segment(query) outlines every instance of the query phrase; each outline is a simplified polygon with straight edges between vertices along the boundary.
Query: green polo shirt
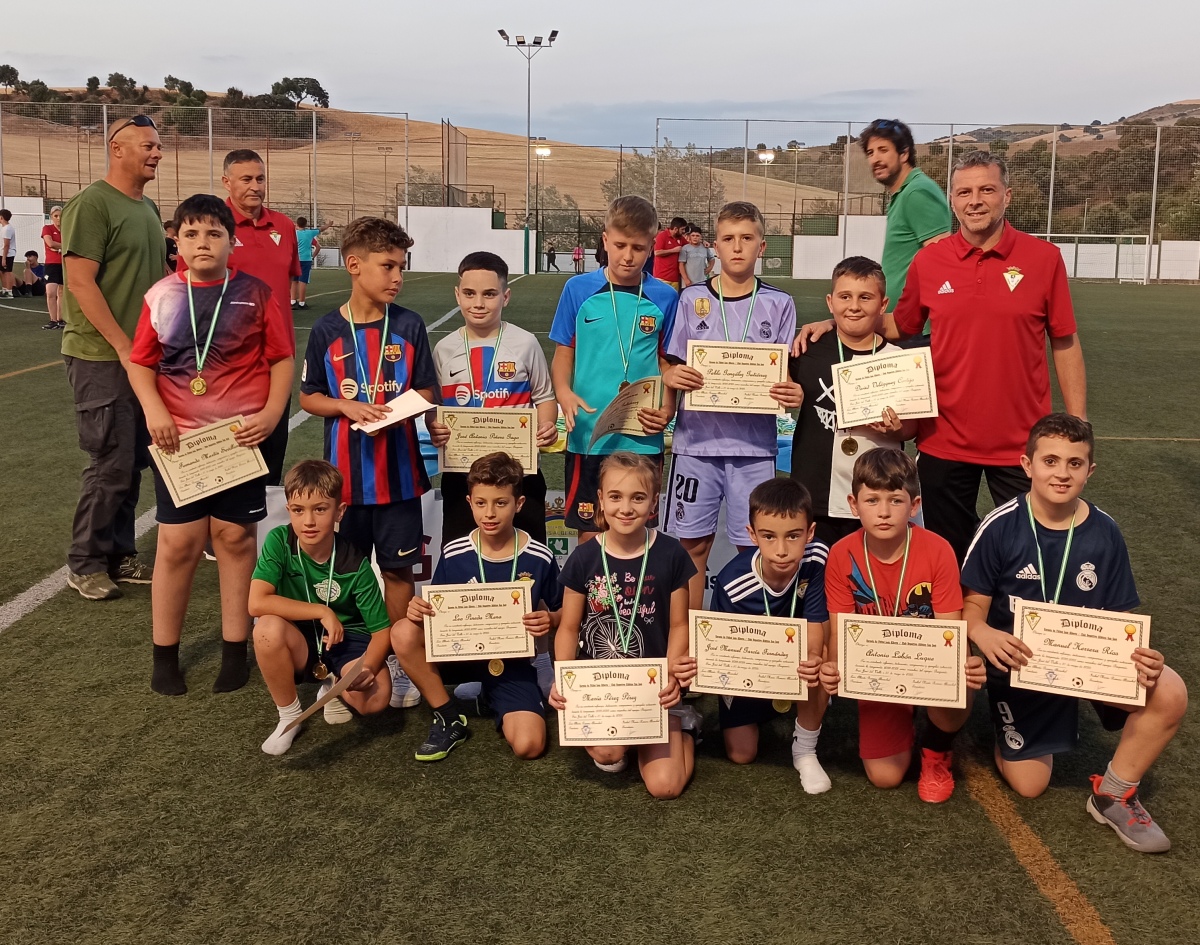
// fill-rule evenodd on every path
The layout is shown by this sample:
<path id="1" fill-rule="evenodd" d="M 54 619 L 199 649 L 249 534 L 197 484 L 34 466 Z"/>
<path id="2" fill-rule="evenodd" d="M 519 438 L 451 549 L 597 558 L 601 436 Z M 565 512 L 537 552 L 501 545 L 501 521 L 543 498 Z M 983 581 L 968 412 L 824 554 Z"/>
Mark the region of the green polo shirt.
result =
<path id="1" fill-rule="evenodd" d="M 888 206 L 885 242 L 882 261 L 890 310 L 894 309 L 901 296 L 911 261 L 927 239 L 951 231 L 951 213 L 945 195 L 938 185 L 918 168 L 912 168 L 898 191 L 892 196 Z"/>

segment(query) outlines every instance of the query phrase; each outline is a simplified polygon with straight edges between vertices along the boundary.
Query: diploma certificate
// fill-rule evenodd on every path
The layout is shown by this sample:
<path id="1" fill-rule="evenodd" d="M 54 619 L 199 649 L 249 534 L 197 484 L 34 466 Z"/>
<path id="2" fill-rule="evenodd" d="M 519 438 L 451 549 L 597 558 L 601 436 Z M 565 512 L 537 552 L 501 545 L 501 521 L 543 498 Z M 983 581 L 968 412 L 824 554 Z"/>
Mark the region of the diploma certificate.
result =
<path id="1" fill-rule="evenodd" d="M 597 418 L 589 446 L 594 444 L 601 437 L 614 433 L 644 437 L 645 433 L 637 417 L 637 412 L 642 409 L 658 409 L 662 404 L 661 390 L 662 381 L 660 377 L 647 377 L 630 383 L 619 391 L 614 399 Z"/>
<path id="2" fill-rule="evenodd" d="M 179 451 L 167 453 L 152 445 L 150 449 L 151 457 L 163 478 L 174 504 L 179 507 L 266 475 L 268 471 L 259 449 L 244 447 L 237 443 L 234 435 L 245 419 L 239 415 L 193 430 L 180 433 Z"/>
<path id="3" fill-rule="evenodd" d="M 434 405 L 414 390 L 410 389 L 383 405 L 389 409 L 388 415 L 382 420 L 366 423 L 353 423 L 350 429 L 369 434 L 373 434 L 388 427 L 433 409 Z"/>
<path id="4" fill-rule="evenodd" d="M 727 695 L 771 699 L 808 700 L 808 687 L 799 679 L 798 670 L 802 652 L 807 653 L 807 624 L 806 620 L 698 611 L 690 611 L 690 655 L 697 660 L 697 674 L 690 686 L 691 691 Z"/>
<path id="5" fill-rule="evenodd" d="M 1014 635 L 1031 648 L 1032 654 L 1025 666 L 1010 672 L 1012 687 L 1140 706 L 1145 706 L 1146 692 L 1138 680 L 1136 664 L 1130 659 L 1134 649 L 1149 646 L 1151 617 L 1145 615 L 1088 609 L 1017 599 L 1014 608 Z"/>
<path id="6" fill-rule="evenodd" d="M 441 472 L 469 472 L 472 462 L 482 456 L 496 452 L 505 452 L 521 463 L 525 474 L 535 474 L 538 470 L 536 437 L 537 423 L 536 410 L 523 408 L 459 408 L 437 407 L 437 420 L 450 428 L 450 438 L 444 447 L 439 448 L 439 467 Z"/>
<path id="7" fill-rule="evenodd" d="M 567 707 L 559 712 L 559 740 L 562 745 L 616 745 L 661 744 L 669 741 L 668 712 L 659 702 L 659 694 L 666 684 L 668 662 L 664 659 L 638 660 L 616 659 L 561 661 L 555 663 L 558 690 Z"/>
<path id="8" fill-rule="evenodd" d="M 511 583 L 477 583 L 454 585 L 428 585 L 420 592 L 435 612 L 424 620 L 426 657 L 432 662 L 489 659 L 500 657 L 531 657 L 535 654 L 533 637 L 525 629 L 522 619 L 530 610 L 529 583 L 520 581 Z"/>
<path id="9" fill-rule="evenodd" d="M 729 342 L 713 343 L 692 340 L 688 342 L 686 364 L 704 375 L 704 386 L 698 390 L 686 391 L 686 405 L 689 410 L 710 412 L 764 414 L 776 415 L 785 411 L 770 395 L 770 387 L 787 380 L 788 349 L 786 345 Z"/>
<path id="10" fill-rule="evenodd" d="M 838 695 L 869 701 L 954 708 L 966 708 L 965 662 L 967 654 L 966 622 L 840 613 L 837 617 L 839 683 Z"/>
<path id="11" fill-rule="evenodd" d="M 938 408 L 932 360 L 929 348 L 918 348 L 860 357 L 834 365 L 836 420 L 838 427 L 842 429 L 880 421 L 885 408 L 891 407 L 901 420 L 938 416 Z"/>

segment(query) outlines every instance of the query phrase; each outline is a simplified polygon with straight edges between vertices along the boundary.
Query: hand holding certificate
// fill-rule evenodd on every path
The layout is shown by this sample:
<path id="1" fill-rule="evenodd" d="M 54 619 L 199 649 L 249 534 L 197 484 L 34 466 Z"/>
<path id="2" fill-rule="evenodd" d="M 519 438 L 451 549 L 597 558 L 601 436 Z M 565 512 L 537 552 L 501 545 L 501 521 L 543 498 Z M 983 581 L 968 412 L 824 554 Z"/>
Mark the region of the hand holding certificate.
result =
<path id="1" fill-rule="evenodd" d="M 693 610 L 689 613 L 691 628 L 689 652 L 697 661 L 697 673 L 690 687 L 691 691 L 769 699 L 808 700 L 808 687 L 802 684 L 798 672 L 802 649 L 807 647 L 807 621 L 794 619 L 740 615 Z"/>
<path id="2" fill-rule="evenodd" d="M 638 436 L 646 435 L 638 417 L 638 412 L 643 409 L 658 409 L 662 404 L 662 379 L 658 377 L 646 377 L 630 383 L 621 389 L 614 399 L 596 420 L 589 446 L 594 444 L 601 437 L 614 433 Z"/>
<path id="3" fill-rule="evenodd" d="M 268 470 L 259 449 L 238 445 L 235 434 L 243 422 L 243 417 L 237 416 L 180 434 L 178 451 L 168 453 L 152 445 L 151 457 L 162 476 L 174 503 L 178 507 L 266 475 Z"/>
<path id="4" fill-rule="evenodd" d="M 557 688 L 566 706 L 559 713 L 559 744 L 584 746 L 613 745 L 661 744 L 669 742 L 668 711 L 660 702 L 660 691 L 668 685 L 666 659 L 634 660 L 562 660 L 555 663 Z"/>
<path id="5" fill-rule="evenodd" d="M 416 391 L 411 389 L 404 391 L 400 396 L 382 405 L 389 411 L 384 419 L 372 422 L 353 424 L 351 429 L 372 435 L 383 429 L 427 411 L 433 409 L 433 405 Z"/>
<path id="6" fill-rule="evenodd" d="M 777 415 L 784 410 L 770 394 L 772 386 L 787 382 L 788 349 L 786 345 L 736 342 L 712 343 L 690 340 L 687 347 L 687 365 L 704 375 L 704 384 L 700 389 L 686 392 L 685 401 L 689 410 L 709 412 L 762 414 Z"/>
<path id="7" fill-rule="evenodd" d="M 1140 706 L 1145 706 L 1146 690 L 1139 680 L 1138 667 L 1132 658 L 1135 649 L 1149 646 L 1150 616 L 1057 605 L 1017 599 L 1015 606 L 1013 632 L 1032 652 L 1025 665 L 1009 671 L 1012 687 Z"/>
<path id="8" fill-rule="evenodd" d="M 900 420 L 938 416 L 937 398 L 931 354 L 927 347 L 854 358 L 834 365 L 836 421 L 839 428 L 846 429 L 879 421 L 885 409 L 891 407 Z"/>
<path id="9" fill-rule="evenodd" d="M 505 452 L 521 463 L 525 474 L 536 474 L 538 451 L 536 440 L 537 425 L 536 412 L 533 408 L 457 408 L 437 407 L 437 420 L 449 428 L 451 436 L 444 446 L 439 448 L 439 467 L 442 472 L 469 472 L 472 463 L 481 456 L 496 452 Z"/>
<path id="10" fill-rule="evenodd" d="M 964 709 L 967 705 L 966 656 L 966 622 L 838 613 L 836 621 L 838 668 L 840 673 L 837 694 L 867 701 Z"/>
<path id="11" fill-rule="evenodd" d="M 510 583 L 476 583 L 456 585 L 429 585 L 422 589 L 422 596 L 434 612 L 424 620 L 427 659 L 432 662 L 489 659 L 497 661 L 503 657 L 532 657 L 535 651 L 533 638 L 525 628 L 523 616 L 530 611 L 529 583 L 519 581 Z"/>

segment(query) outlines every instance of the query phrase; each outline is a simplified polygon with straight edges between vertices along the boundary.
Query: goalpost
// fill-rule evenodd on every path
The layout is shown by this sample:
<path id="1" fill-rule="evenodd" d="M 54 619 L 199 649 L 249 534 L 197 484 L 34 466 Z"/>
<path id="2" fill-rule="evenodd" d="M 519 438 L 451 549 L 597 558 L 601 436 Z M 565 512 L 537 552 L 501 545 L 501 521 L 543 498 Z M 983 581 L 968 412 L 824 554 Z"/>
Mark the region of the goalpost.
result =
<path id="1" fill-rule="evenodd" d="M 1151 273 L 1150 239 L 1147 234 L 1034 234 L 1057 246 L 1062 254 L 1069 278 L 1076 278 L 1127 283 L 1148 284 Z"/>

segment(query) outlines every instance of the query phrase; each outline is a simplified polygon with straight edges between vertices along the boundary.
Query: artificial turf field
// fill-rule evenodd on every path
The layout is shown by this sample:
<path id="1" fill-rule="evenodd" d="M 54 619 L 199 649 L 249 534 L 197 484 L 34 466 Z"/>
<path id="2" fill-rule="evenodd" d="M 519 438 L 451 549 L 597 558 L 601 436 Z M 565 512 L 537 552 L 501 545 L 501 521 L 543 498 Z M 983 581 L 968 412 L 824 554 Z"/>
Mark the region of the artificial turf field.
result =
<path id="1" fill-rule="evenodd" d="M 1191 716 L 1143 787 L 1143 798 L 1175 844 L 1165 857 L 1134 854 L 1084 812 L 1088 774 L 1101 771 L 1116 742 L 1085 711 L 1081 749 L 1059 759 L 1050 791 L 1030 802 L 998 786 L 989 770 L 990 730 L 983 698 L 957 746 L 959 787 L 950 803 L 936 807 L 918 801 L 913 779 L 891 793 L 869 787 L 857 758 L 852 705 L 837 702 L 827 717 L 819 751 L 835 787 L 818 798 L 804 795 L 789 761 L 790 721 L 765 732 L 759 762 L 743 769 L 724 761 L 712 696 L 699 701 L 707 720 L 693 784 L 676 802 L 653 801 L 633 774 L 602 776 L 581 752 L 554 747 L 538 762 L 516 762 L 488 722 L 473 722 L 474 739 L 441 764 L 419 765 L 411 756 L 428 728 L 428 709 L 396 710 L 336 728 L 313 719 L 287 755 L 272 759 L 258 749 L 277 717 L 258 674 L 237 694 L 210 693 L 220 659 L 216 567 L 201 564 L 181 652 L 190 690 L 184 698 L 162 698 L 149 690 L 150 588 L 125 586 L 124 600 L 91 604 L 65 587 L 13 623 L 30 597 L 14 599 L 62 567 L 82 466 L 57 333 L 42 331 L 44 300 L 0 301 L 0 478 L 6 485 L 0 533 L 0 658 L 5 666 L 0 738 L 0 943 L 612 942 L 765 943 L 1196 943 L 1200 938 L 1200 807 L 1194 799 L 1200 732 Z M 1196 495 L 1200 491 L 1199 288 L 1075 283 L 1073 291 L 1088 367 L 1099 466 L 1086 495 L 1117 518 L 1126 535 L 1145 610 L 1154 616 L 1154 644 L 1193 686 L 1200 677 L 1194 634 L 1200 591 Z M 508 317 L 545 337 L 564 277 L 539 275 L 515 281 Z M 434 322 L 453 307 L 453 276 L 410 274 L 399 300 Z M 318 270 L 298 334 L 347 294 L 345 274 Z M 796 296 L 802 323 L 823 315 L 824 283 L 779 281 Z M 307 419 L 292 434 L 289 460 L 320 455 L 320 422 Z M 561 459 L 546 457 L 551 488 L 562 488 Z M 434 342 L 459 323 L 454 316 L 431 334 Z M 146 474 L 143 508 L 154 491 Z M 153 555 L 153 531 L 140 544 Z"/>

